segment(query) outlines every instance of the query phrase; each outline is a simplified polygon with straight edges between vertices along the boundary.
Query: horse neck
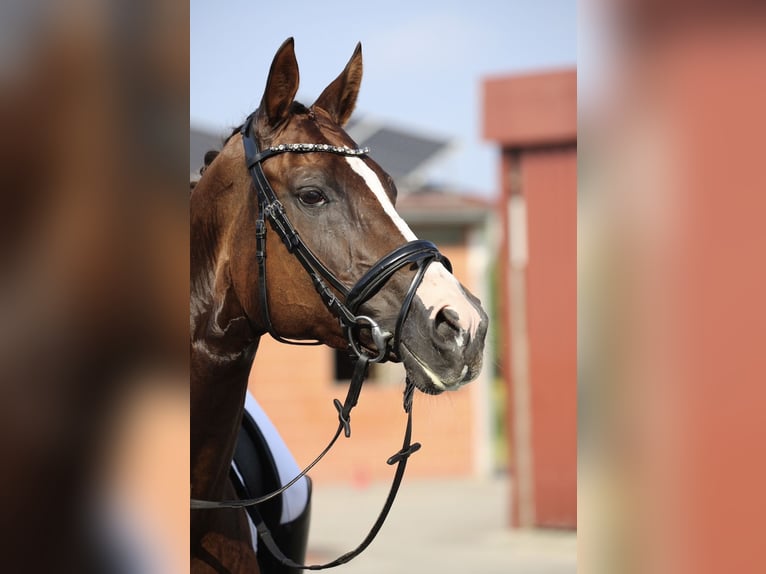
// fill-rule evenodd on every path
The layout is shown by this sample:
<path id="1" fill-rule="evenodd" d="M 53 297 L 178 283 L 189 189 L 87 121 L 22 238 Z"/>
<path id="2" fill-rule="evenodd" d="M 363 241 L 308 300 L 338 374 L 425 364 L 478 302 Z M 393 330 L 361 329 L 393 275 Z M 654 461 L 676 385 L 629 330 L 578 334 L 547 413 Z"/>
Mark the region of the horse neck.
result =
<path id="1" fill-rule="evenodd" d="M 190 407 L 191 425 L 191 476 L 192 498 L 221 499 L 224 492 L 242 416 L 249 374 L 256 348 L 257 342 L 239 356 L 226 361 L 221 361 L 191 347 L 191 403 Z"/>
<path id="2" fill-rule="evenodd" d="M 227 248 L 222 238 L 228 235 L 227 225 L 233 225 L 221 214 L 231 210 L 228 204 L 237 200 L 231 189 L 214 189 L 217 180 L 203 178 L 193 192 L 191 203 L 191 287 L 190 292 L 191 310 L 190 370 L 191 382 L 191 463 L 192 496 L 196 498 L 221 498 L 224 491 L 243 410 L 249 374 L 259 339 L 239 303 L 230 276 L 227 259 Z"/>
<path id="3" fill-rule="evenodd" d="M 257 340 L 239 356 L 225 360 L 218 359 L 193 346 L 191 352 L 191 381 L 190 406 L 191 428 L 190 454 L 191 497 L 208 500 L 223 500 L 237 498 L 229 478 L 230 468 L 242 416 L 249 373 L 257 345 Z M 250 533 L 243 510 L 219 510 L 193 511 L 191 517 L 190 541 L 192 556 L 199 557 L 210 553 L 211 549 L 205 550 L 205 538 L 212 532 L 225 537 L 226 545 L 218 550 L 215 555 L 220 559 L 240 548 L 250 548 Z M 250 558 L 252 565 L 249 571 L 258 572 L 253 554 Z"/>

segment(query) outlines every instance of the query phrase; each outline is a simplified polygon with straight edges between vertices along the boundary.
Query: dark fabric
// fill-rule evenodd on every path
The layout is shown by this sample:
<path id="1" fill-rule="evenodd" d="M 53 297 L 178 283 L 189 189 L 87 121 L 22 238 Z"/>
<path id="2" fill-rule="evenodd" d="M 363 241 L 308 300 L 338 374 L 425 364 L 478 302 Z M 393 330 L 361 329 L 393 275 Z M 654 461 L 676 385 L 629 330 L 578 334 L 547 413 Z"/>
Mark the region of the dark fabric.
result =
<path id="1" fill-rule="evenodd" d="M 276 491 L 281 487 L 276 462 L 264 437 L 251 415 L 245 411 L 235 450 L 234 461 L 245 484 L 241 484 L 233 471 L 235 489 L 241 498 L 255 498 Z M 268 525 L 278 525 L 281 519 L 282 507 L 282 497 L 278 496 L 259 505 L 261 515 Z"/>
<path id="2" fill-rule="evenodd" d="M 277 466 L 265 438 L 249 413 L 245 411 L 235 451 L 234 461 L 241 476 L 242 482 L 232 468 L 231 478 L 238 495 L 244 499 L 262 496 L 277 490 L 281 487 Z M 302 563 L 305 559 L 310 521 L 311 480 L 306 476 L 308 487 L 308 501 L 305 509 L 294 521 L 280 525 L 282 513 L 282 495 L 278 496 L 261 504 L 247 507 L 246 510 L 256 525 L 263 523 L 267 526 L 274 540 L 285 556 L 297 563 Z M 262 574 L 297 574 L 301 570 L 286 566 L 273 556 L 259 536 L 257 558 Z"/>

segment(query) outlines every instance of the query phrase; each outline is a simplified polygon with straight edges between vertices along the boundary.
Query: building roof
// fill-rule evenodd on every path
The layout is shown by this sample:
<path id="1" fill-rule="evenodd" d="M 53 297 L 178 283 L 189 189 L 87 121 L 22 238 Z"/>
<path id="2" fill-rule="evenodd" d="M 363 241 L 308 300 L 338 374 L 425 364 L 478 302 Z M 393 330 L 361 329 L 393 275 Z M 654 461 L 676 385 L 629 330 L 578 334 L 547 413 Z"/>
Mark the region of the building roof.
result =
<path id="1" fill-rule="evenodd" d="M 396 205 L 397 210 L 407 222 L 414 225 L 423 224 L 443 224 L 466 225 L 482 223 L 493 210 L 494 205 L 491 201 L 475 196 L 467 195 L 439 187 L 423 187 L 399 198 Z"/>
<path id="2" fill-rule="evenodd" d="M 375 160 L 394 180 L 404 190 L 420 185 L 424 170 L 449 149 L 449 141 L 445 139 L 381 124 L 362 118 L 361 120 L 351 121 L 346 127 L 348 134 L 362 147 L 369 147 Z"/>

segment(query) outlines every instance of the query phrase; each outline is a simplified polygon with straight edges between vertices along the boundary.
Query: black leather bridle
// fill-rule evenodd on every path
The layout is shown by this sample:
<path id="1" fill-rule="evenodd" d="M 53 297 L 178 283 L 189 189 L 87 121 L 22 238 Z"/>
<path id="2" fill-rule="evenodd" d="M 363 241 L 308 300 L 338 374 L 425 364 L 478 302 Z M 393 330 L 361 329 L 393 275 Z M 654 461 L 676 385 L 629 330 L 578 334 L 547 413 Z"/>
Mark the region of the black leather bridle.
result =
<path id="1" fill-rule="evenodd" d="M 262 161 L 281 153 L 331 153 L 344 156 L 361 157 L 368 154 L 368 148 L 357 149 L 326 144 L 282 144 L 260 151 L 257 141 L 252 135 L 252 115 L 241 128 L 247 165 L 256 190 L 258 202 L 258 214 L 256 222 L 256 254 L 259 276 L 259 286 L 263 320 L 270 335 L 282 343 L 307 344 L 285 339 L 276 332 L 271 321 L 268 303 L 265 258 L 266 220 L 307 272 L 326 307 L 337 317 L 345 331 L 352 351 L 357 355 L 363 353 L 358 338 L 359 328 L 369 328 L 378 353 L 371 362 L 383 362 L 390 352 L 397 357 L 401 329 L 417 289 L 429 264 L 436 261 L 442 262 L 451 271 L 451 264 L 430 241 L 416 240 L 405 243 L 380 259 L 350 288 L 343 284 L 314 254 L 304 242 L 287 217 L 285 210 L 263 172 Z M 357 314 L 361 305 L 375 295 L 398 270 L 409 265 L 416 265 L 418 270 L 403 301 L 393 336 L 383 332 L 374 320 L 366 316 Z"/>
<path id="2" fill-rule="evenodd" d="M 432 242 L 421 240 L 409 241 L 381 258 L 350 288 L 343 284 L 307 246 L 291 223 L 262 169 L 262 161 L 281 153 L 329 153 L 351 157 L 365 157 L 370 150 L 312 143 L 280 144 L 261 151 L 254 135 L 252 125 L 255 114 L 251 114 L 240 130 L 247 164 L 257 194 L 258 210 L 256 225 L 256 255 L 259 279 L 259 290 L 263 321 L 270 335 L 280 342 L 292 344 L 319 344 L 315 342 L 290 341 L 277 334 L 270 318 L 266 277 L 266 221 L 308 273 L 316 290 L 325 305 L 338 319 L 348 339 L 350 351 L 355 358 L 354 371 L 345 401 L 333 400 L 339 419 L 338 428 L 326 448 L 298 475 L 281 488 L 264 496 L 245 500 L 211 501 L 192 499 L 191 509 L 241 508 L 252 507 L 280 495 L 308 473 L 330 450 L 342 432 L 350 438 L 350 414 L 357 402 L 370 363 L 400 360 L 399 350 L 402 328 L 418 288 L 429 265 L 440 261 L 451 272 L 451 264 Z M 407 422 L 402 448 L 387 460 L 388 465 L 398 464 L 388 496 L 376 521 L 368 534 L 358 547 L 330 562 L 318 565 L 301 565 L 285 556 L 277 546 L 263 520 L 257 520 L 256 526 L 261 539 L 275 558 L 287 567 L 319 571 L 346 563 L 361 553 L 372 541 L 382 526 L 392 505 L 404 474 L 408 457 L 420 448 L 420 443 L 411 443 L 413 385 L 408 378 L 405 386 L 403 404 Z M 401 269 L 414 266 L 416 271 L 402 303 L 393 334 L 382 330 L 376 321 L 368 316 L 358 314 L 360 307 L 382 289 L 395 273 Z M 375 349 L 373 354 L 359 341 L 361 329 L 369 329 Z"/>

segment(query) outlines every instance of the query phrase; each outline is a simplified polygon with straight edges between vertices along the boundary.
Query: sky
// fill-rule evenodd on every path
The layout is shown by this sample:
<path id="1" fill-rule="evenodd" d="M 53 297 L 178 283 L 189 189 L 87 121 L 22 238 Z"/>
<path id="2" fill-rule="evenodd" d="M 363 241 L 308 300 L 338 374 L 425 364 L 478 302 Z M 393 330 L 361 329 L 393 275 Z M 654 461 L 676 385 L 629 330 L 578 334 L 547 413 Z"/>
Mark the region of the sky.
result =
<path id="1" fill-rule="evenodd" d="M 464 192 L 493 197 L 498 189 L 497 147 L 482 139 L 481 82 L 486 77 L 575 67 L 577 55 L 577 12 L 575 0 L 412 0 L 358 1 L 316 0 L 226 1 L 192 0 L 190 22 L 190 121 L 193 126 L 221 132 L 239 124 L 259 104 L 273 56 L 285 38 L 294 37 L 301 81 L 297 99 L 308 106 L 341 71 L 360 40 L 363 48 L 364 74 L 355 116 L 450 141 L 450 149 L 427 173 L 429 182 L 454 187 Z"/>

